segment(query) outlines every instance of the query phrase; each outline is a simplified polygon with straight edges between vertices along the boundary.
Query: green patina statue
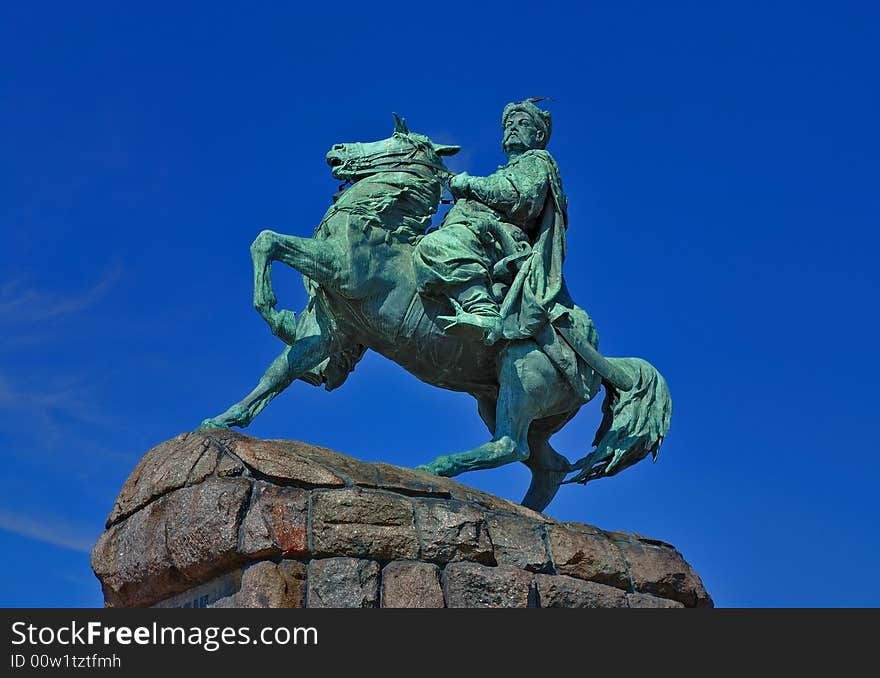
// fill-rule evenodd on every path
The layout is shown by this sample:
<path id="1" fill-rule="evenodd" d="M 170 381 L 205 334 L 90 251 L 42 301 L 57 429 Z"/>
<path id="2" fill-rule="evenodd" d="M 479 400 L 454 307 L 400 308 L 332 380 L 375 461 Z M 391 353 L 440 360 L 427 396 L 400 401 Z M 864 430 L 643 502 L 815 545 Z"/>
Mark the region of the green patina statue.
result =
<path id="1" fill-rule="evenodd" d="M 533 479 L 522 504 L 539 511 L 546 507 L 564 482 L 583 482 L 615 474 L 652 454 L 655 460 L 670 423 L 671 401 L 664 379 L 648 362 L 637 358 L 606 358 L 597 352 L 598 336 L 590 316 L 573 302 L 562 278 L 567 210 L 558 167 L 546 148 L 552 130 L 550 114 L 530 100 L 509 104 L 503 111 L 503 148 L 509 162 L 487 178 L 449 172 L 441 159 L 461 150 L 413 132 L 396 115 L 393 136 L 378 142 L 335 144 L 326 156 L 334 177 L 352 185 L 340 192 L 310 239 L 262 231 L 251 246 L 254 269 L 254 306 L 287 348 L 273 361 L 253 391 L 223 413 L 201 423 L 203 428 L 246 426 L 276 396 L 297 379 L 331 390 L 341 385 L 368 348 L 377 351 L 429 384 L 472 394 L 492 437 L 489 442 L 468 451 L 439 457 L 419 469 L 445 477 L 520 461 L 530 468 Z M 605 385 L 602 421 L 591 453 L 573 464 L 553 449 L 548 441 Z M 271 280 L 272 262 L 280 260 L 303 274 L 309 302 L 299 315 L 277 306 Z M 437 230 L 426 232 L 447 185 L 456 201 Z"/>
<path id="2" fill-rule="evenodd" d="M 567 214 L 558 168 L 545 147 L 551 131 L 550 116 L 529 101 L 507 105 L 503 114 L 503 149 L 510 162 L 489 177 L 472 177 L 464 173 L 451 177 L 449 190 L 457 200 L 439 230 L 430 233 L 415 246 L 415 273 L 420 292 L 426 295 L 447 295 L 456 312 L 455 317 L 441 317 L 446 332 L 467 339 L 480 338 L 490 345 L 499 339 L 526 339 L 535 336 L 548 322 L 548 314 L 563 286 L 561 270 Z M 515 289 L 510 287 L 515 279 L 518 283 Z M 499 300 L 504 300 L 504 308 L 499 308 Z"/>

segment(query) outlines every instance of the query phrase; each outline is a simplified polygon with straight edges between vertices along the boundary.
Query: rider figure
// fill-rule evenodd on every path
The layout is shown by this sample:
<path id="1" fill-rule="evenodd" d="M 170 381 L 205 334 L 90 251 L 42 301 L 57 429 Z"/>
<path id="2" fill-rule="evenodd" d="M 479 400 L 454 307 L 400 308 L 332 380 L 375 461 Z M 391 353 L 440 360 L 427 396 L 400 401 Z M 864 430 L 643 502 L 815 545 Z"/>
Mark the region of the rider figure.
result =
<path id="1" fill-rule="evenodd" d="M 528 100 L 509 104 L 503 110 L 503 150 L 509 162 L 487 177 L 471 176 L 464 172 L 456 175 L 449 181 L 449 190 L 457 200 L 438 229 L 424 236 L 416 246 L 414 254 L 416 280 L 421 294 L 448 297 L 455 311 L 455 316 L 441 316 L 439 320 L 447 333 L 491 344 L 501 338 L 514 339 L 534 336 L 551 318 L 557 295 L 563 288 L 561 268 L 565 245 L 566 204 L 556 163 L 545 149 L 551 132 L 551 115 Z"/>

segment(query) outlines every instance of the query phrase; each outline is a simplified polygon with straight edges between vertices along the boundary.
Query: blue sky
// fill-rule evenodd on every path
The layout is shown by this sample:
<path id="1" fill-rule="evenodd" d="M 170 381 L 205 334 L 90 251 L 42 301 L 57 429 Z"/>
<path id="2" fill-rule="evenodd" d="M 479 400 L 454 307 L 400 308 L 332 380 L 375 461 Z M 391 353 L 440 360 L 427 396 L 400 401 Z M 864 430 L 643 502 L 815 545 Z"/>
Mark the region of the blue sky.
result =
<path id="1" fill-rule="evenodd" d="M 877 73 L 880 13 L 872 2 L 479 3 L 406 6 L 335 3 L 308 9 L 288 3 L 7 3 L 0 12 L 0 440 L 5 471 L 0 479 L 0 606 L 99 606 L 103 602 L 87 558 L 122 483 L 145 451 L 243 397 L 282 346 L 252 309 L 249 244 L 262 228 L 309 236 L 337 190 L 323 157 L 334 142 L 375 140 L 390 135 L 393 110 L 405 115 L 412 130 L 464 147 L 449 168 L 487 175 L 500 163 L 500 112 L 506 101 L 550 95 L 555 128 L 550 143 L 571 205 L 566 274 L 573 297 L 595 318 L 605 355 L 645 357 L 665 375 L 674 399 L 672 427 L 656 465 L 645 462 L 612 479 L 561 489 L 548 514 L 672 541 L 697 570 L 719 606 L 879 606 L 880 597 L 870 573 L 880 571 L 877 494 L 878 289 L 880 112 Z M 378 355 L 370 354 L 343 388 L 330 394 L 298 382 L 279 398 L 245 432 L 304 440 L 359 457 L 410 466 L 484 442 L 487 436 L 469 396 L 429 388 Z M 556 448 L 573 460 L 586 454 L 600 416 L 597 400 L 553 439 Z M 461 476 L 472 485 L 518 501 L 529 481 L 525 467 L 513 466 Z M 275 268 L 281 304 L 297 310 L 305 300 L 297 274 Z"/>

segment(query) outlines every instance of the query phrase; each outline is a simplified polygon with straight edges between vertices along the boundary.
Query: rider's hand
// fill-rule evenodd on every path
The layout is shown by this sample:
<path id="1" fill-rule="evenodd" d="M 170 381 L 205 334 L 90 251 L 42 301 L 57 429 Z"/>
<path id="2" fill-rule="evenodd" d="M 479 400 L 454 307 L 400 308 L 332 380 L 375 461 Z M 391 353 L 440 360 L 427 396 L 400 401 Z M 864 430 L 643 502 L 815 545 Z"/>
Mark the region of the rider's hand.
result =
<path id="1" fill-rule="evenodd" d="M 454 175 L 449 182 L 449 189 L 451 194 L 456 198 L 460 198 L 467 192 L 469 175 L 465 172 Z"/>

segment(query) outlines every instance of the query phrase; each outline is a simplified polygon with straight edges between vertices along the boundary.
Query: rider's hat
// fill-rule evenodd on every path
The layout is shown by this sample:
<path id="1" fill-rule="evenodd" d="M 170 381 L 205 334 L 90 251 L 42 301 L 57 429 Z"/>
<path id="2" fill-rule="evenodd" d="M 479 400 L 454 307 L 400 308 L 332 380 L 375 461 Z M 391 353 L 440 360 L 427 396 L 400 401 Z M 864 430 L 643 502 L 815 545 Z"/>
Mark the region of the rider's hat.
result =
<path id="1" fill-rule="evenodd" d="M 536 97 L 513 103 L 508 103 L 503 110 L 502 119 L 502 125 L 506 124 L 508 117 L 516 112 L 523 112 L 529 115 L 533 120 L 538 128 L 544 131 L 544 146 L 548 142 L 552 129 L 552 124 L 550 112 L 537 107 L 534 102 L 543 100 L 547 97 Z"/>

